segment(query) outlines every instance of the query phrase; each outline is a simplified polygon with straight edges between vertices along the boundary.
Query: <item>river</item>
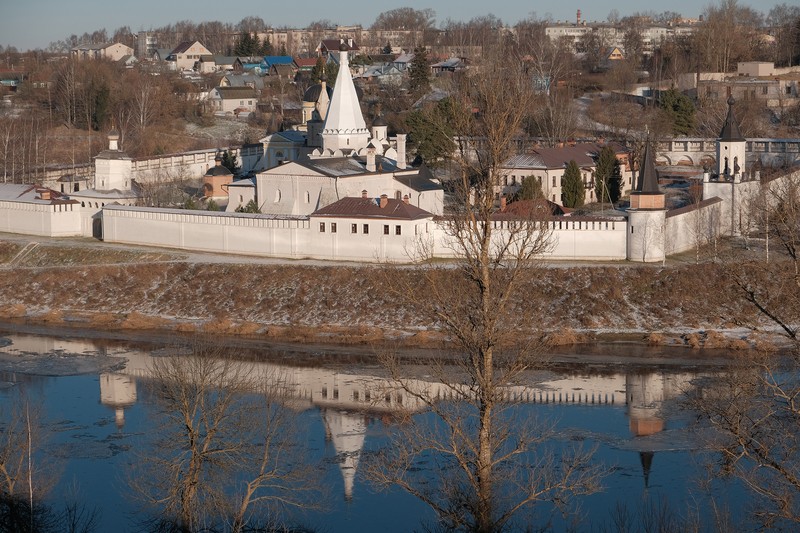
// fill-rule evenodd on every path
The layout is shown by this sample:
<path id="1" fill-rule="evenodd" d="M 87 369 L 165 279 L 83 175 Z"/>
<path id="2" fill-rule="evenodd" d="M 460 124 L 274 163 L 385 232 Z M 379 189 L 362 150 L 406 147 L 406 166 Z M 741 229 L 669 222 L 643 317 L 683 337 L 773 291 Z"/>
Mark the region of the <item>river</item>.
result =
<path id="1" fill-rule="evenodd" d="M 663 356 L 650 362 L 638 352 L 635 370 L 600 357 L 590 368 L 568 362 L 530 375 L 528 381 L 511 391 L 519 402 L 517 415 L 554 425 L 553 437 L 544 444 L 558 453 L 576 444 L 595 449 L 592 462 L 603 467 L 602 492 L 582 497 L 566 517 L 545 504 L 532 507 L 515 525 L 545 527 L 552 530 L 611 531 L 623 510 L 637 524 L 660 512 L 676 519 L 708 521 L 710 507 L 723 507 L 735 515 L 742 510 L 743 490 L 737 483 L 717 479 L 709 484 L 704 465 L 712 455 L 704 448 L 702 434 L 692 424 L 694 417 L 680 401 L 686 391 L 696 388 L 720 371 L 717 365 L 666 364 Z M 38 443 L 33 443 L 34 474 L 47 481 L 46 502 L 55 509 L 73 499 L 98 512 L 97 531 L 141 531 L 143 517 L 153 508 L 145 506 L 136 486 L 148 470 L 145 466 L 157 453 L 160 405 L 154 395 L 152 361 L 176 356 L 166 342 L 159 344 L 0 331 L 0 416 L 8 417 L 17 399 L 23 397 L 35 408 Z M 315 489 L 305 509 L 283 508 L 281 517 L 289 524 L 317 531 L 411 531 L 436 518 L 430 508 L 397 487 L 380 491 L 364 472 L 365 460 L 387 446 L 387 433 L 403 425 L 401 407 L 422 421 L 433 416 L 417 408 L 409 394 L 377 392 L 387 383 L 380 367 L 360 355 L 355 362 L 340 348 L 326 354 L 317 349 L 294 365 L 286 354 L 246 363 L 250 373 L 282 376 L 282 405 L 290 413 L 292 430 L 302 444 L 303 472 Z M 431 388 L 424 367 L 417 367 L 412 382 Z M 627 347 L 618 347 L 618 359 L 625 360 Z M 439 472 L 425 472 L 433 484 Z M 567 360 L 579 360 L 573 353 Z"/>

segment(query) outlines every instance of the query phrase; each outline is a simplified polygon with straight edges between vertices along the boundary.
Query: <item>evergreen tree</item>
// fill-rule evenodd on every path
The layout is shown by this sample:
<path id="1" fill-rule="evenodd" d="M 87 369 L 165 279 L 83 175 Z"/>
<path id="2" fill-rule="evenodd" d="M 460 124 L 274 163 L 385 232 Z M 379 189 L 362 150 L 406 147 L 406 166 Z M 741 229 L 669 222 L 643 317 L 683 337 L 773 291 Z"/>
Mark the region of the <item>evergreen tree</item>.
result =
<path id="1" fill-rule="evenodd" d="M 415 147 L 416 153 L 428 166 L 435 167 L 448 157 L 452 155 L 456 147 L 453 138 L 455 134 L 452 125 L 455 121 L 455 114 L 459 111 L 456 104 L 449 98 L 444 98 L 432 106 L 410 112 L 406 119 L 406 124 L 409 129 L 411 143 Z"/>
<path id="2" fill-rule="evenodd" d="M 414 56 L 409 66 L 409 87 L 412 93 L 423 93 L 427 91 L 430 85 L 430 63 L 428 57 L 428 53 L 425 47 L 421 46 L 414 49 Z"/>
<path id="3" fill-rule="evenodd" d="M 526 176 L 522 181 L 519 189 L 513 197 L 513 201 L 524 200 L 542 199 L 545 198 L 541 183 L 539 181 L 535 176 Z"/>
<path id="4" fill-rule="evenodd" d="M 392 54 L 392 47 L 390 43 L 390 42 L 387 41 L 387 43 L 385 47 L 383 48 L 382 53 L 388 55 L 388 54 Z"/>
<path id="5" fill-rule="evenodd" d="M 273 48 L 269 36 L 266 36 L 261 44 L 258 54 L 261 56 L 268 56 L 273 55 Z"/>
<path id="6" fill-rule="evenodd" d="M 260 46 L 259 39 L 253 36 L 248 32 L 244 31 L 240 33 L 233 51 L 235 56 L 252 56 L 257 54 Z"/>
<path id="7" fill-rule="evenodd" d="M 212 211 L 217 212 L 221 210 L 219 205 L 215 200 L 211 199 L 207 202 L 206 206 L 206 210 L 208 211 Z"/>
<path id="8" fill-rule="evenodd" d="M 235 212 L 241 213 L 245 213 L 260 214 L 261 212 L 256 201 L 252 198 L 246 205 L 235 208 Z"/>
<path id="9" fill-rule="evenodd" d="M 311 78 L 314 83 L 318 82 L 324 79 L 329 86 L 334 86 L 336 78 L 338 74 L 339 66 L 331 62 L 326 62 L 325 57 L 319 57 L 311 72 Z"/>
<path id="10" fill-rule="evenodd" d="M 614 151 L 609 145 L 602 148 L 598 158 L 596 167 L 594 189 L 597 200 L 601 203 L 607 201 L 614 203 L 621 197 L 621 167 Z"/>
<path id="11" fill-rule="evenodd" d="M 278 55 L 281 56 L 287 56 L 288 54 L 284 44 L 282 44 L 279 50 Z"/>
<path id="12" fill-rule="evenodd" d="M 222 155 L 222 164 L 236 176 L 242 170 L 238 163 L 238 159 L 236 155 L 231 153 L 227 150 L 225 150 Z"/>
<path id="13" fill-rule="evenodd" d="M 691 99 L 687 96 L 673 88 L 661 93 L 659 104 L 661 108 L 673 125 L 673 133 L 677 135 L 687 135 L 692 132 L 695 126 L 695 108 Z"/>
<path id="14" fill-rule="evenodd" d="M 580 170 L 575 160 L 570 160 L 567 166 L 562 179 L 562 202 L 565 207 L 574 208 L 583 206 L 585 197 L 583 182 L 581 176 Z"/>

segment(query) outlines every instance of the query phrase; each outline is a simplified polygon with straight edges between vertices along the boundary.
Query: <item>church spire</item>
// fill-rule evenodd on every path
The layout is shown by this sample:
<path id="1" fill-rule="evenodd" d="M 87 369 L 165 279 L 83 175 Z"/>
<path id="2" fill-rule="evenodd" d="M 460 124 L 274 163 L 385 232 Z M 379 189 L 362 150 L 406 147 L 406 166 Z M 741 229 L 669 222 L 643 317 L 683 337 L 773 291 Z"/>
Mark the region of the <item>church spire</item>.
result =
<path id="1" fill-rule="evenodd" d="M 322 134 L 323 142 L 323 148 L 331 151 L 340 150 L 353 150 L 357 151 L 367 146 L 369 139 L 369 133 L 362 114 L 355 86 L 353 82 L 349 67 L 348 54 L 343 42 L 339 52 L 339 68 L 333 94 L 329 107 Z"/>
<path id="2" fill-rule="evenodd" d="M 658 183 L 657 175 L 655 167 L 655 157 L 650 139 L 646 143 L 641 166 L 635 189 L 635 192 L 643 194 L 660 194 L 661 192 Z"/>
<path id="3" fill-rule="evenodd" d="M 735 103 L 735 99 L 731 96 L 727 99 L 728 107 L 728 111 L 725 122 L 720 134 L 720 140 L 730 142 L 732 141 L 737 142 L 745 141 L 740 132 L 737 121 L 734 114 L 733 107 Z"/>

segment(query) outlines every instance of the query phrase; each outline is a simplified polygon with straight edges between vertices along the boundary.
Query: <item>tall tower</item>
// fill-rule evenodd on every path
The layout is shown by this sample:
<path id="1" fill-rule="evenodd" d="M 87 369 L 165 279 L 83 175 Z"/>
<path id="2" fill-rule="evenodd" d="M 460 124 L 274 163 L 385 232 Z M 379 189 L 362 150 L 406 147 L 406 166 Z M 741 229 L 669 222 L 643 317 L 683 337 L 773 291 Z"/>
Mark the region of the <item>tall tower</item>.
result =
<path id="1" fill-rule="evenodd" d="M 734 114 L 733 108 L 735 100 L 732 96 L 728 98 L 728 112 L 717 145 L 717 173 L 720 180 L 740 182 L 745 172 L 746 144 L 746 140 L 740 133 L 737 121 Z"/>
<path id="2" fill-rule="evenodd" d="M 649 139 L 646 145 L 640 170 L 635 189 L 631 194 L 630 207 L 628 213 L 627 252 L 627 259 L 632 261 L 647 262 L 663 261 L 665 257 L 665 223 L 666 219 L 665 196 L 659 187 L 655 167 L 655 154 Z"/>
<path id="3" fill-rule="evenodd" d="M 323 149 L 333 151 L 339 150 L 346 151 L 352 150 L 357 151 L 366 147 L 369 141 L 370 133 L 366 126 L 350 71 L 346 44 L 342 43 L 339 53 L 339 68 L 332 98 L 329 106 L 322 133 L 322 139 Z"/>
<path id="4" fill-rule="evenodd" d="M 95 189 L 102 191 L 109 191 L 113 190 L 126 191 L 131 189 L 131 182 L 132 160 L 125 152 L 119 149 L 119 143 L 120 135 L 116 130 L 112 130 L 108 136 L 109 145 L 108 149 L 101 152 L 95 157 Z"/>

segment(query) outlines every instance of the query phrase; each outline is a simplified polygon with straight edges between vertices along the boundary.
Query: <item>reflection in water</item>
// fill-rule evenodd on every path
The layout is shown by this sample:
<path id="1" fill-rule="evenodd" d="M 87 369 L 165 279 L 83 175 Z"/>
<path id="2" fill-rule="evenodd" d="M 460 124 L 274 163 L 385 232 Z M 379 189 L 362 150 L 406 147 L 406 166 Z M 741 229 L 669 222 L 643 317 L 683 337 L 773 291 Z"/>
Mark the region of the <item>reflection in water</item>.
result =
<path id="1" fill-rule="evenodd" d="M 306 411 L 323 423 L 326 437 L 333 444 L 343 485 L 344 500 L 351 502 L 357 489 L 359 459 L 364 449 L 370 447 L 370 440 L 378 438 L 375 433 L 368 431 L 369 414 L 381 415 L 403 410 L 417 410 L 422 407 L 417 400 L 383 377 L 364 370 L 295 367 L 265 362 L 249 363 L 264 380 L 279 377 L 285 396 L 284 403 L 300 413 Z M 528 385 L 508 387 L 506 397 L 523 403 L 547 405 L 567 409 L 571 406 L 611 406 L 627 413 L 627 425 L 633 439 L 648 438 L 667 429 L 670 423 L 663 402 L 677 397 L 688 389 L 696 374 L 659 372 L 607 375 L 562 375 L 543 379 L 534 375 Z M 142 400 L 137 396 L 137 381 L 149 379 L 152 355 L 138 351 L 124 351 L 125 365 L 100 373 L 99 383 L 101 404 L 114 410 L 116 427 L 122 429 L 126 421 L 125 413 Z M 66 353 L 97 354 L 102 352 L 90 341 L 56 341 L 42 337 L 14 336 L 12 345 L 0 350 L 6 353 L 50 353 L 54 350 Z M 412 382 L 414 387 L 444 399 L 448 398 L 449 388 L 422 378 Z M 645 487 L 650 486 L 653 451 L 638 451 Z M 393 416 L 381 417 L 385 424 L 392 424 Z"/>

